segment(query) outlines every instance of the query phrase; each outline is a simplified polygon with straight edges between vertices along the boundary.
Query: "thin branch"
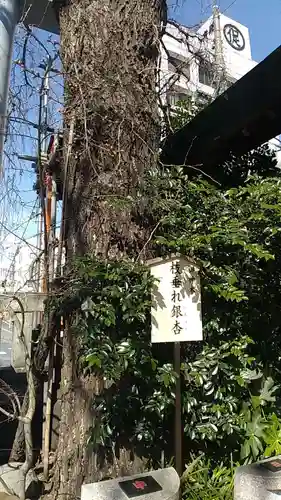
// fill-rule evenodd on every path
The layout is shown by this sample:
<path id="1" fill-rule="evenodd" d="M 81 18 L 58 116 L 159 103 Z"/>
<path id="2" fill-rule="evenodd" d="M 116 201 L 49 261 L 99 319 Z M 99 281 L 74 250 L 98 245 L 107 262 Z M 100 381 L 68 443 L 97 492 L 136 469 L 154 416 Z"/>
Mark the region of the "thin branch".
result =
<path id="1" fill-rule="evenodd" d="M 163 222 L 164 218 L 163 218 L 158 221 L 158 222 L 155 226 L 146 242 L 140 251 L 139 254 L 136 259 L 135 262 L 138 262 L 140 258 L 140 257 L 144 252 L 147 246 L 150 242 L 157 229 L 162 222 Z"/>
<path id="2" fill-rule="evenodd" d="M 0 405 L 0 412 L 8 418 L 12 420 L 13 420 L 17 417 L 16 416 L 15 414 L 11 414 L 11 413 L 7 411 L 3 408 Z"/>

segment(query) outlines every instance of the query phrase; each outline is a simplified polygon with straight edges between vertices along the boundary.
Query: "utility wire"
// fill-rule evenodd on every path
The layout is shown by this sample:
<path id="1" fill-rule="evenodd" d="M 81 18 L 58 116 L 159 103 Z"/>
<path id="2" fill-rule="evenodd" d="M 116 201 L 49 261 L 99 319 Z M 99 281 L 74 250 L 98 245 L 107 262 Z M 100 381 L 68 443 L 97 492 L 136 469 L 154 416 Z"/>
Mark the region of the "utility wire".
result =
<path id="1" fill-rule="evenodd" d="M 233 0 L 228 6 L 228 7 L 225 8 L 221 13 L 223 14 L 236 3 L 237 0 Z"/>

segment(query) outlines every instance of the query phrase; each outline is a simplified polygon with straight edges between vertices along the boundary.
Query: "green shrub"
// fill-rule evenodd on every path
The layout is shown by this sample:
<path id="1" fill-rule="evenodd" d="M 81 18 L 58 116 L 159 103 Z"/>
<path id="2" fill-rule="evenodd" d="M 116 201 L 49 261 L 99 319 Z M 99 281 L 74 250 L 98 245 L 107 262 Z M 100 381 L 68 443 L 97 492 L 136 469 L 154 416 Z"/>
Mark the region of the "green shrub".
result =
<path id="1" fill-rule="evenodd" d="M 228 468 L 222 464 L 220 466 L 212 467 L 211 462 L 201 455 L 189 465 L 183 475 L 182 480 L 182 495 L 184 500 L 233 500 L 234 473 L 234 468 L 232 467 Z"/>

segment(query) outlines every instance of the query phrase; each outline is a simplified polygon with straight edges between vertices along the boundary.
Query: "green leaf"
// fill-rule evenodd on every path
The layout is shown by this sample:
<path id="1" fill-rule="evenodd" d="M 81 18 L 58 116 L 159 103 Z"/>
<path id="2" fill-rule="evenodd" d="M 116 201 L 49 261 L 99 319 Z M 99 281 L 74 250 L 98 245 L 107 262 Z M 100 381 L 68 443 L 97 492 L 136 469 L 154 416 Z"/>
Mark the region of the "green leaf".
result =
<path id="1" fill-rule="evenodd" d="M 155 371 L 157 368 L 157 364 L 158 364 L 157 360 L 156 360 L 152 358 L 151 359 L 151 366 L 153 371 Z"/>
<path id="2" fill-rule="evenodd" d="M 274 383 L 273 379 L 269 376 L 265 381 L 259 396 L 260 397 L 261 405 L 265 405 L 266 403 L 275 402 L 276 398 L 274 394 L 278 388 Z"/>
<path id="3" fill-rule="evenodd" d="M 99 368 L 101 368 L 102 364 L 101 359 L 95 354 L 89 354 L 86 358 L 87 363 L 89 367 L 93 367 L 95 366 Z"/>
<path id="4" fill-rule="evenodd" d="M 252 405 L 254 409 L 254 410 L 258 408 L 261 404 L 260 396 L 251 396 Z"/>
<path id="5" fill-rule="evenodd" d="M 267 446 L 264 453 L 265 456 L 270 456 L 277 455 L 281 454 L 281 423 L 275 414 L 272 414 L 268 420 L 268 426 L 266 432 L 265 438 L 265 442 Z"/>
<path id="6" fill-rule="evenodd" d="M 266 435 L 267 423 L 261 414 L 259 410 L 256 410 L 251 414 L 249 410 L 247 409 L 244 414 L 245 421 L 246 427 L 246 439 L 241 448 L 241 458 L 243 459 L 251 457 L 256 460 L 263 450 L 263 441 Z"/>
<path id="7" fill-rule="evenodd" d="M 248 382 L 262 378 L 263 375 L 261 371 L 253 370 L 246 368 L 248 369 L 242 370 L 241 370 L 240 374 L 243 379 Z"/>

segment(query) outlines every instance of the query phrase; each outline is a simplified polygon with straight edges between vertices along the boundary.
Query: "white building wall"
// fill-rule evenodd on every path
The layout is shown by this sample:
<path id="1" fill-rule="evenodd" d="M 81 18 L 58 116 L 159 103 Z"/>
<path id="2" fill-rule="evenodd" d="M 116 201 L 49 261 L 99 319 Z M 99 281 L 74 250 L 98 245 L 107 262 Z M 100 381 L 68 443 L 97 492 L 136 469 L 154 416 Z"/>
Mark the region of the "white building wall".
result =
<path id="1" fill-rule="evenodd" d="M 33 238 L 29 241 L 25 242 L 10 234 L 5 235 L 1 234 L 0 243 L 0 295 L 13 294 L 19 292 L 30 292 L 36 290 L 36 282 L 30 272 L 31 265 L 36 257 L 36 243 Z M 14 320 L 10 316 L 7 311 L 0 310 L 0 368 L 9 366 L 11 365 L 12 347 L 15 330 Z"/>
<path id="2" fill-rule="evenodd" d="M 257 63 L 252 59 L 250 37 L 248 28 L 238 22 L 233 20 L 222 14 L 219 15 L 220 28 L 220 34 L 223 52 L 223 57 L 227 74 L 236 80 L 237 80 L 243 76 L 252 69 Z M 210 44 L 214 46 L 214 29 L 209 33 L 211 25 L 213 25 L 213 18 L 211 17 L 202 25 L 198 31 L 198 33 L 202 34 L 207 32 Z M 239 32 L 242 36 L 238 35 L 237 40 L 237 48 L 233 48 L 227 40 L 227 36 L 233 37 L 233 31 L 235 36 L 235 30 L 231 30 L 231 26 L 237 29 L 236 35 Z"/>
<path id="3" fill-rule="evenodd" d="M 215 81 L 210 85 L 206 85 L 199 81 L 199 60 L 206 60 L 215 69 L 215 38 L 214 19 L 212 15 L 197 31 L 191 31 L 184 27 L 179 28 L 175 26 L 169 25 L 167 30 L 170 35 L 166 34 L 163 39 L 165 48 L 161 52 L 161 76 L 162 102 L 168 104 L 167 94 L 173 85 L 177 94 L 185 93 L 195 97 L 200 94 L 210 98 L 215 97 L 215 93 L 220 83 Z M 219 31 L 216 35 L 220 37 L 222 62 L 226 81 L 230 84 L 238 80 L 255 67 L 258 63 L 252 59 L 251 45 L 249 28 L 223 14 L 219 14 Z M 189 65 L 189 79 L 177 74 L 169 71 L 168 53 L 179 58 L 183 64 Z M 270 147 L 275 151 L 279 167 L 281 168 L 281 163 L 280 140 L 272 139 L 269 143 Z"/>
<path id="4" fill-rule="evenodd" d="M 163 40 L 166 50 L 162 49 L 161 60 L 161 68 L 163 75 L 165 81 L 171 80 L 171 73 L 168 69 L 168 59 L 167 52 L 172 55 L 176 54 L 181 58 L 185 59 L 190 68 L 190 74 L 189 79 L 180 76 L 177 81 L 178 86 L 190 91 L 191 93 L 198 91 L 210 96 L 214 95 L 214 87 L 200 83 L 199 78 L 199 68 L 197 56 L 204 59 L 214 66 L 215 47 L 214 36 L 213 17 L 210 17 L 196 32 L 192 32 L 183 27 L 179 29 L 174 26 L 168 26 L 168 32 L 173 36 L 165 35 Z M 220 13 L 220 35 L 224 68 L 227 77 L 233 82 L 239 79 L 252 69 L 258 63 L 252 60 L 251 51 L 250 37 L 248 28 Z M 238 35 L 238 42 L 237 49 L 228 42 L 227 38 L 229 31 L 232 38 Z M 241 43 L 242 50 L 238 47 Z M 183 29 L 186 35 L 181 32 Z"/>
<path id="5" fill-rule="evenodd" d="M 36 257 L 37 251 L 36 246 L 33 241 L 22 242 L 13 235 L 9 234 L 0 243 L 0 293 L 8 292 L 27 291 L 34 291 L 36 285 L 30 274 L 30 268 L 32 263 Z"/>

